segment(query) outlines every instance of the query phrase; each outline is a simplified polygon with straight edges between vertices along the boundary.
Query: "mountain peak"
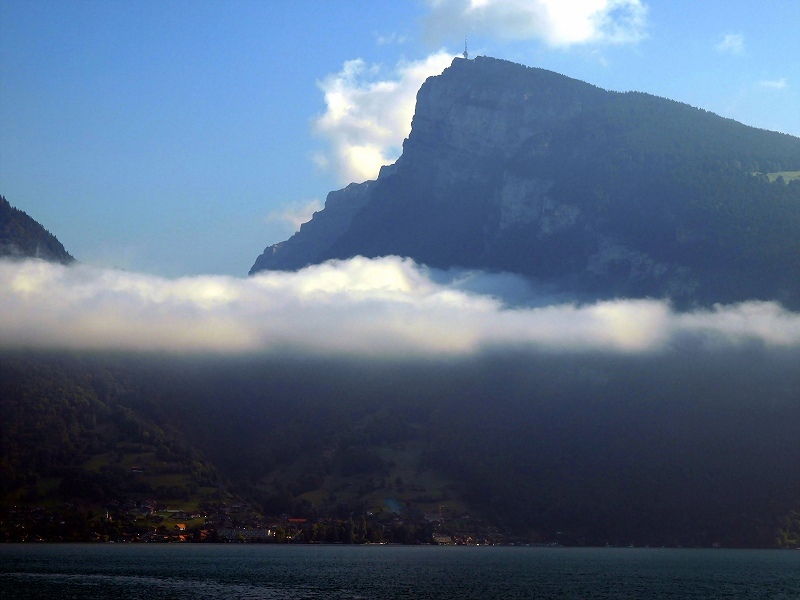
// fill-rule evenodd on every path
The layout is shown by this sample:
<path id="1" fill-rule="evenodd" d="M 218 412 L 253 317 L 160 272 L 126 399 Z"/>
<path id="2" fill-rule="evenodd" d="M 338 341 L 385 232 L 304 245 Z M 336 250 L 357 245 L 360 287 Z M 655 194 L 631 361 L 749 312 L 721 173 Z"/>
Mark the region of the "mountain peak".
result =
<path id="1" fill-rule="evenodd" d="M 75 260 L 65 249 L 59 240 L 36 221 L 24 212 L 11 206 L 4 196 L 0 196 L 0 257 L 25 258 L 40 258 L 50 261 L 68 264 Z"/>
<path id="2" fill-rule="evenodd" d="M 384 167 L 377 179 L 330 193 L 324 209 L 287 241 L 267 248 L 250 270 L 295 269 L 329 259 L 397 254 L 439 268 L 460 267 L 519 273 L 580 294 L 672 297 L 679 303 L 726 302 L 757 298 L 800 304 L 800 258 L 795 241 L 800 238 L 800 183 L 770 184 L 767 172 L 800 170 L 800 138 L 755 129 L 690 106 L 645 94 L 611 92 L 553 72 L 487 57 L 456 58 L 442 74 L 428 79 L 419 90 L 411 132 L 395 165 Z"/>

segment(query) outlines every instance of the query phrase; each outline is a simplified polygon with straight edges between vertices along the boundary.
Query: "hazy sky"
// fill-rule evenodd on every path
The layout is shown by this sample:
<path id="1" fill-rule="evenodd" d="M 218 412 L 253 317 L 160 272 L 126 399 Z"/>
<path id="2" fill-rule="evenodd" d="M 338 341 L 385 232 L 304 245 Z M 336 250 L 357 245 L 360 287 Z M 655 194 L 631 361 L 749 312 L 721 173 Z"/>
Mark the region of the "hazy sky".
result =
<path id="1" fill-rule="evenodd" d="M 688 103 L 751 125 L 800 136 L 800 4 L 795 0 L 767 0 L 757 5 L 739 0 L 515 0 L 343 1 L 0 0 L 0 194 L 53 231 L 73 255 L 84 263 L 170 277 L 201 274 L 245 275 L 264 246 L 284 239 L 324 201 L 326 193 L 354 180 L 373 177 L 380 163 L 393 161 L 409 128 L 415 92 L 426 77 L 439 72 L 462 50 L 466 34 L 471 55 L 483 54 L 550 69 L 607 89 L 643 91 Z"/>

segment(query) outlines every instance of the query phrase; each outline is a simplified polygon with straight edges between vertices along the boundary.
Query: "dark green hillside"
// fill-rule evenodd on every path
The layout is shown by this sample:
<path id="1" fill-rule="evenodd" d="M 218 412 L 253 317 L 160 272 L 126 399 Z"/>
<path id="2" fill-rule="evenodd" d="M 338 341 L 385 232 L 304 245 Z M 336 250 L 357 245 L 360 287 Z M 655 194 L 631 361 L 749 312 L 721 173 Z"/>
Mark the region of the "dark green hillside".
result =
<path id="1" fill-rule="evenodd" d="M 66 502 L 86 504 L 98 508 L 132 499 L 152 498 L 165 503 L 218 498 L 222 486 L 218 474 L 201 453 L 187 444 L 180 430 L 179 416 L 154 400 L 163 392 L 148 385 L 148 365 L 89 357 L 37 356 L 5 353 L 0 360 L 0 435 L 3 444 L 0 459 L 0 498 L 5 506 L 21 503 L 54 507 Z"/>
<path id="2" fill-rule="evenodd" d="M 434 364 L 357 362 L 341 360 L 295 361 L 70 357 L 3 355 L 0 365 L 3 506 L 57 507 L 68 501 L 101 510 L 147 499 L 188 510 L 223 502 L 246 505 L 254 516 L 307 518 L 304 540 L 428 540 L 441 511 L 443 531 L 464 536 L 594 545 L 613 544 L 770 547 L 797 545 L 800 507 L 800 439 L 795 434 L 799 420 L 797 354 L 748 347 L 720 353 L 689 348 L 640 359 L 582 356 L 560 357 L 508 355 Z"/>
<path id="3" fill-rule="evenodd" d="M 602 234 L 671 269 L 688 269 L 695 274 L 695 288 L 677 299 L 698 302 L 733 301 L 751 298 L 776 298 L 798 307 L 800 272 L 800 184 L 771 181 L 763 173 L 795 169 L 800 163 L 800 139 L 755 129 L 682 104 L 642 94 L 619 94 L 597 112 L 587 112 L 554 137 L 548 157 L 522 160 L 515 167 L 521 172 L 554 179 L 552 197 L 577 205 Z M 566 257 L 559 258 L 562 267 L 586 267 L 585 256 L 596 248 L 598 235 L 565 232 L 563 242 Z M 618 275 L 621 293 L 660 295 L 659 281 L 629 280 L 631 265 L 620 259 Z M 541 241 L 527 237 L 515 240 L 492 266 L 499 268 L 522 248 L 535 257 Z M 535 261 L 527 265 L 532 276 L 540 273 Z M 614 284 L 595 275 L 594 286 Z"/>
<path id="4" fill-rule="evenodd" d="M 57 238 L 24 212 L 12 207 L 4 197 L 0 196 L 0 257 L 4 256 L 18 258 L 34 257 L 67 264 L 74 261 L 73 257 L 67 252 Z"/>

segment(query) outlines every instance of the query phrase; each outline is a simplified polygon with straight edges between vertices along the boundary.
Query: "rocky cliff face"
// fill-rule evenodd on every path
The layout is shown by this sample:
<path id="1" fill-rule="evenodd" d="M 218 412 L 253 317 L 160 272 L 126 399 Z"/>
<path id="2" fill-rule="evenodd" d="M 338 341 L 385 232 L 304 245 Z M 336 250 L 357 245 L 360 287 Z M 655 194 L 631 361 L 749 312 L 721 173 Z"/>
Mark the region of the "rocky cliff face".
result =
<path id="1" fill-rule="evenodd" d="M 410 137 L 404 144 L 404 152 L 396 164 L 383 168 L 377 181 L 354 184 L 328 195 L 325 206 L 289 240 L 266 248 L 250 270 L 251 274 L 263 269 L 295 269 L 333 257 L 332 248 L 346 238 L 356 215 L 372 201 L 376 188 L 392 187 L 389 182 L 395 175 L 421 177 L 431 186 L 423 194 L 434 197 L 439 209 L 461 212 L 464 202 L 448 207 L 453 191 L 484 181 L 487 164 L 510 159 L 554 122 L 566 120 L 586 106 L 597 104 L 604 92 L 592 86 L 538 69 L 530 69 L 495 59 L 479 57 L 472 61 L 457 59 L 441 76 L 429 79 L 420 89 Z M 515 222 L 536 220 L 542 213 L 541 206 L 552 183 L 545 180 L 510 178 L 493 200 L 497 207 L 500 227 L 504 228 Z M 550 86 L 564 86 L 566 81 L 568 89 L 567 98 L 554 93 Z M 358 254 L 372 254 L 391 251 L 376 248 L 373 253 L 362 249 Z M 372 207 L 367 213 L 381 211 L 386 205 Z M 396 210 L 406 212 L 402 198 Z M 341 256 L 347 251 L 341 250 L 334 254 Z"/>
<path id="2" fill-rule="evenodd" d="M 784 274 L 763 275 L 764 265 L 774 265 L 775 254 L 759 256 L 758 237 L 770 235 L 771 225 L 791 223 L 781 249 L 790 253 L 800 233 L 800 185 L 773 187 L 758 172 L 800 168 L 800 138 L 757 130 L 672 101 L 639 94 L 617 94 L 544 70 L 479 56 L 469 61 L 458 58 L 439 76 L 428 79 L 419 91 L 411 132 L 396 163 L 383 169 L 378 179 L 330 193 L 325 207 L 291 239 L 266 249 L 251 269 L 295 269 L 327 259 L 398 254 L 435 267 L 461 267 L 509 271 L 541 279 L 572 290 L 602 295 L 669 296 L 684 301 L 712 302 L 759 297 L 795 298 L 797 290 L 787 273 L 800 273 L 800 256 L 795 256 Z M 752 216 L 765 208 L 764 198 L 780 197 L 759 216 L 760 231 L 752 233 Z M 746 284 L 741 283 L 743 269 L 762 273 Z M 745 220 L 752 239 L 740 242 Z"/>
<path id="3" fill-rule="evenodd" d="M 285 270 L 298 269 L 310 264 L 321 262 L 327 258 L 326 253 L 335 242 L 345 234 L 357 212 L 364 207 L 370 198 L 370 191 L 375 182 L 369 181 L 359 184 L 353 183 L 341 190 L 330 192 L 327 197 L 324 210 L 315 213 L 310 221 L 301 225 L 300 230 L 288 240 L 266 248 L 263 254 L 259 256 L 251 269 L 250 274 L 263 270 Z"/>

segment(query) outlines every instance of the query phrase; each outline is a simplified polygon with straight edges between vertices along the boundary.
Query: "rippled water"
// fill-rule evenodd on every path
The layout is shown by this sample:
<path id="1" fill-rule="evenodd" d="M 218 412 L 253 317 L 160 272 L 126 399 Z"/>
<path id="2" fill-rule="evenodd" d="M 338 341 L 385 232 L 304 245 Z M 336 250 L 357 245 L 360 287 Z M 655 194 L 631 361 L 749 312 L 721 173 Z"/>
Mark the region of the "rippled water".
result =
<path id="1" fill-rule="evenodd" d="M 659 599 L 800 599 L 800 551 L 454 547 L 220 545 L 0 545 L 0 598 L 128 598 L 191 599 L 195 598 L 282 599 L 492 598 Z"/>

